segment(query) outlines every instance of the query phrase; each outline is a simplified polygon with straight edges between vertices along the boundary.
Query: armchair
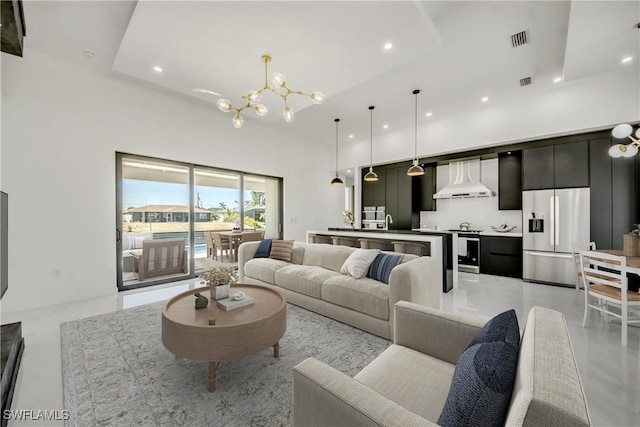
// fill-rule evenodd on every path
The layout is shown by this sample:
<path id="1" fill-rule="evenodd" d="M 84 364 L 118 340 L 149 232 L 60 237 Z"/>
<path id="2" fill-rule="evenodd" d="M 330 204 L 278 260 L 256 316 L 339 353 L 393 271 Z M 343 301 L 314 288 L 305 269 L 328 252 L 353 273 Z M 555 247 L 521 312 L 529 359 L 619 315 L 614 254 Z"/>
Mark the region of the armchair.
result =
<path id="1" fill-rule="evenodd" d="M 161 239 L 157 240 L 146 240 L 143 242 L 142 253 L 139 257 L 138 264 L 138 276 L 139 280 L 144 280 L 148 278 L 173 274 L 186 273 L 187 266 L 185 252 L 185 243 L 184 239 Z"/>
<path id="2" fill-rule="evenodd" d="M 458 358 L 484 324 L 486 319 L 465 315 L 449 313 L 407 302 L 401 301 L 395 304 L 395 326 L 394 343 L 377 358 L 353 378 L 346 375 L 312 358 L 307 359 L 294 367 L 292 418 L 292 426 L 376 425 L 381 426 L 435 426 L 445 404 Z M 535 307 L 530 311 L 520 347 L 516 377 L 505 425 L 590 425 L 590 417 L 563 315 L 556 311 Z"/>

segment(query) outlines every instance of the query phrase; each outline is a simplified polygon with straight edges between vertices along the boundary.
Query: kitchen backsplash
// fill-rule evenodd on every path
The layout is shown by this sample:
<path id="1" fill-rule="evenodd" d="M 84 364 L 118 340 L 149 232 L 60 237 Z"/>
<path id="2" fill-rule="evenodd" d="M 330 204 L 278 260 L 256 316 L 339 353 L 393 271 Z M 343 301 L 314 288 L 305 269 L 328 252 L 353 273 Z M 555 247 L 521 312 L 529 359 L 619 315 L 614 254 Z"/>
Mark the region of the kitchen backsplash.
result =
<path id="1" fill-rule="evenodd" d="M 442 230 L 457 229 L 462 222 L 469 222 L 473 229 L 491 230 L 489 226 L 497 226 L 504 224 L 517 227 L 514 232 L 522 232 L 522 211 L 504 210 L 499 210 L 498 201 L 498 159 L 481 160 L 481 182 L 496 194 L 492 197 L 449 199 L 437 200 L 437 211 L 422 211 L 420 217 L 421 228 L 433 228 L 437 227 Z M 441 190 L 449 182 L 449 165 L 437 166 L 437 191 Z"/>

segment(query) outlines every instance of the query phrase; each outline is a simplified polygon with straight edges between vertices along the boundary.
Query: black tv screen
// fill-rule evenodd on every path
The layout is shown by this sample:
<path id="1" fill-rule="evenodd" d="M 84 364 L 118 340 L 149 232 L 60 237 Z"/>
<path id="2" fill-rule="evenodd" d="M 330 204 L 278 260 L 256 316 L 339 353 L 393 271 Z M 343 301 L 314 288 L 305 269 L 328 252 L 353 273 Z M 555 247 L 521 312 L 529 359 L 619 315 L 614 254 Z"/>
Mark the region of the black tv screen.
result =
<path id="1" fill-rule="evenodd" d="M 8 257 L 8 195 L 4 192 L 0 192 L 0 284 L 1 288 L 0 299 L 4 294 L 8 287 L 8 269 L 7 265 Z"/>

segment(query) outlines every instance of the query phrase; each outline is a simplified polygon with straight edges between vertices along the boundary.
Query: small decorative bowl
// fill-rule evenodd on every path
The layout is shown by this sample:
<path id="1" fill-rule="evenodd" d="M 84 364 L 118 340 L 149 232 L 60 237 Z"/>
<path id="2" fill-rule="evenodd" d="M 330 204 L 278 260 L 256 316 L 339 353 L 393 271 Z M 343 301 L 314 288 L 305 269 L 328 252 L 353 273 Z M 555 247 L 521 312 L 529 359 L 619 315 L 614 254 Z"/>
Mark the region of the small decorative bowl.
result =
<path id="1" fill-rule="evenodd" d="M 515 229 L 517 227 L 515 226 L 501 226 L 497 227 L 493 226 L 490 226 L 491 229 L 497 232 L 509 232 Z"/>

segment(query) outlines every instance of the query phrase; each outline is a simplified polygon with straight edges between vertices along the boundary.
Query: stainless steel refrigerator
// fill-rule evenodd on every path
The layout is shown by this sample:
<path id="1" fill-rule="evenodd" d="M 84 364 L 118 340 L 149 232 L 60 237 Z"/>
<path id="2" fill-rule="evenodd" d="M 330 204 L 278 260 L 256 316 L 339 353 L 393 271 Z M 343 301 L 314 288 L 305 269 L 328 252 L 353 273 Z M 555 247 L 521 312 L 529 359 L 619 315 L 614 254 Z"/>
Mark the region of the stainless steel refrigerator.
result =
<path id="1" fill-rule="evenodd" d="M 572 254 L 572 248 L 586 248 L 590 239 L 590 188 L 577 188 L 573 189 L 537 190 L 523 192 L 523 280 L 572 286 L 577 283 L 577 273 Z"/>

